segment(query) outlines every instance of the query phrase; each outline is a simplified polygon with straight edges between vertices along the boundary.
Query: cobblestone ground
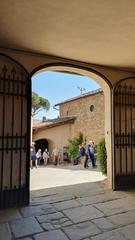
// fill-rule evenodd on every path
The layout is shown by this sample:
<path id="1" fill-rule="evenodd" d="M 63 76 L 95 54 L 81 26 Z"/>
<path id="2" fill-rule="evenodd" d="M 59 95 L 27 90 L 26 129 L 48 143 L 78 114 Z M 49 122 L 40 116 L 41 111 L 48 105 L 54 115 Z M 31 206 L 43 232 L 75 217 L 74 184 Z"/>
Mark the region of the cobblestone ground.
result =
<path id="1" fill-rule="evenodd" d="M 29 206 L 23 208 L 3 210 L 0 211 L 0 240 L 18 239 L 29 240 L 103 240 L 135 240 L 135 191 L 122 191 L 124 192 L 116 191 L 114 192 L 106 188 L 106 180 L 102 182 L 92 183 L 86 183 L 69 186 L 53 188 L 54 189 L 47 189 L 31 192 L 31 202 Z"/>

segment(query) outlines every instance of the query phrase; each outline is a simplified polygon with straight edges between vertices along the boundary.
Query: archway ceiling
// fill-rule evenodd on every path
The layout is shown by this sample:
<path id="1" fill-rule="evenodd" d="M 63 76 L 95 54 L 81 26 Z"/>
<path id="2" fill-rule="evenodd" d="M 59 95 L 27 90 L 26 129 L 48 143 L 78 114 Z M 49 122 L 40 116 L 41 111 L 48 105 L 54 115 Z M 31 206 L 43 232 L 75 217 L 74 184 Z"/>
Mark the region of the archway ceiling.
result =
<path id="1" fill-rule="evenodd" d="M 135 70 L 135 0 L 116 0 L 112 1 L 102 0 L 55 0 L 9 0 L 7 1 L 1 1 L 0 8 L 0 46 L 8 48 L 45 54 L 72 59 L 102 65 L 130 69 Z"/>

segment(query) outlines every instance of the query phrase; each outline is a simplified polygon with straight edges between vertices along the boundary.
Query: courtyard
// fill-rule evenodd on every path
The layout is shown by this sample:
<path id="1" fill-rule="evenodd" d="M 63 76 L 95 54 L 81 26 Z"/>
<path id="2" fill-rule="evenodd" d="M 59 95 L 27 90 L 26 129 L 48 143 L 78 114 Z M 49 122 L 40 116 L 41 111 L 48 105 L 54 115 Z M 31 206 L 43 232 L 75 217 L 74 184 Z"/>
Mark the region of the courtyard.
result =
<path id="1" fill-rule="evenodd" d="M 93 169 L 90 164 L 89 169 L 84 169 L 83 164 L 76 165 L 70 164 L 66 164 L 68 165 L 60 165 L 56 166 L 52 165 L 45 166 L 39 166 L 41 167 L 31 169 L 30 176 L 30 187 L 31 191 L 34 190 L 59 187 L 89 182 L 95 182 L 104 180 L 106 177 L 102 174 L 98 168 Z"/>

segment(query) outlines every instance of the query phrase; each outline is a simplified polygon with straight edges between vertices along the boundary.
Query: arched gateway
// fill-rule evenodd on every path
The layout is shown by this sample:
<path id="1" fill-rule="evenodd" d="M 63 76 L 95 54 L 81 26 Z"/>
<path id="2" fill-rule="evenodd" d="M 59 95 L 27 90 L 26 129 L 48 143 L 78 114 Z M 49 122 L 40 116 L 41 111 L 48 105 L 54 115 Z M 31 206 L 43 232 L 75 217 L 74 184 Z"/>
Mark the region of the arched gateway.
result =
<path id="1" fill-rule="evenodd" d="M 9 57 L 3 54 L 0 54 L 0 208 L 4 208 L 24 205 L 29 203 L 29 160 L 30 138 L 31 104 L 31 81 L 29 73 L 25 70 L 23 66 Z M 39 70 L 40 71 L 43 67 L 47 69 L 77 73 L 88 76 L 96 80 L 101 86 L 105 93 L 105 135 L 108 159 L 107 170 L 107 175 L 110 188 L 113 181 L 113 188 L 118 189 L 126 187 L 135 187 L 135 88 L 135 78 L 129 78 L 119 82 L 114 89 L 113 96 L 114 94 L 114 101 L 112 104 L 112 86 L 104 76 L 93 69 L 72 64 L 67 64 L 59 62 L 61 63 L 47 64 L 34 70 L 31 75 Z M 112 115 L 114 115 L 114 121 L 112 121 Z"/>
<path id="2" fill-rule="evenodd" d="M 129 78 L 121 81 L 117 84 L 114 90 L 114 179 L 114 187 L 115 189 L 119 189 L 129 187 L 135 187 L 135 78 Z"/>
<path id="3" fill-rule="evenodd" d="M 0 208 L 4 208 L 18 206 L 27 204 L 29 201 L 29 154 L 30 132 L 30 125 L 31 103 L 31 84 L 28 72 L 19 64 L 15 61 L 8 57 L 3 54 L 0 54 Z"/>

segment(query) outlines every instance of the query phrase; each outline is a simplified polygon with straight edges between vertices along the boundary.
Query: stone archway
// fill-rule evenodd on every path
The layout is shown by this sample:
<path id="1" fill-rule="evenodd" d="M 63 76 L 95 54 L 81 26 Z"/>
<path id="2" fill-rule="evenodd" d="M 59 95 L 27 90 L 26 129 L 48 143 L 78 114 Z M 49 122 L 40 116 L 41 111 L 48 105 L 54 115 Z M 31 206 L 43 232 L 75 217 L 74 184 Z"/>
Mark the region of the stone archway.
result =
<path id="1" fill-rule="evenodd" d="M 42 153 L 45 149 L 46 147 L 48 149 L 49 146 L 48 141 L 47 139 L 37 139 L 39 140 L 35 140 L 35 147 L 37 152 L 39 148 L 42 150 Z"/>
<path id="2" fill-rule="evenodd" d="M 46 148 L 48 152 L 49 150 L 49 143 L 47 139 L 43 138 L 41 139 L 35 140 L 34 143 L 35 141 L 35 145 L 36 153 L 40 148 L 41 150 L 41 154 L 43 154 L 43 153 Z M 43 158 L 41 158 L 40 164 L 43 164 Z"/>
<path id="3" fill-rule="evenodd" d="M 105 99 L 105 135 L 107 151 L 108 161 L 107 166 L 107 170 L 108 184 L 112 189 L 112 153 L 113 155 L 112 146 L 112 87 L 108 79 L 98 72 L 91 68 L 82 67 L 74 65 L 75 64 L 57 63 L 50 63 L 52 64 L 47 64 L 39 67 L 34 70 L 33 71 L 31 75 L 33 76 L 33 75 L 43 71 L 57 71 L 61 72 L 74 73 L 86 76 L 91 78 L 97 82 L 101 87 L 104 93 Z"/>

